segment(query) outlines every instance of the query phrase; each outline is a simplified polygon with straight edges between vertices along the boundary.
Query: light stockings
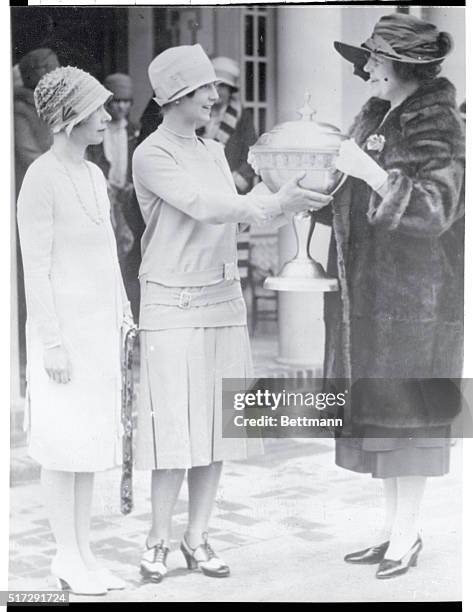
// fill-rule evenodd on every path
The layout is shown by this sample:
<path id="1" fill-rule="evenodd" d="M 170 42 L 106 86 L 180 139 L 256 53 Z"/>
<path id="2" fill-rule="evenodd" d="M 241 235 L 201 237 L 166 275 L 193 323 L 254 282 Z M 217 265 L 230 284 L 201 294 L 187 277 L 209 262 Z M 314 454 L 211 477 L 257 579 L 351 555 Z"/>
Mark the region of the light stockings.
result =
<path id="1" fill-rule="evenodd" d="M 75 484 L 74 488 L 75 494 L 75 521 L 77 544 L 84 562 L 88 569 L 97 569 L 100 565 L 90 549 L 90 529 L 91 511 L 94 481 L 94 473 L 88 473 L 83 472 L 75 474 Z"/>
<path id="2" fill-rule="evenodd" d="M 397 504 L 397 478 L 387 478 L 383 480 L 384 497 L 385 505 L 385 518 L 379 541 L 382 542 L 390 540 L 392 529 L 396 514 Z"/>
<path id="3" fill-rule="evenodd" d="M 91 502 L 93 483 L 93 474 L 80 474 L 62 471 L 41 469 L 41 482 L 45 505 L 50 524 L 57 546 L 55 564 L 59 570 L 73 569 L 76 575 L 87 573 L 86 559 L 82 558 L 82 551 L 87 549 L 90 553 L 88 540 Z"/>
<path id="4" fill-rule="evenodd" d="M 427 478 L 423 476 L 407 476 L 396 478 L 396 508 L 392 524 L 389 549 L 386 551 L 385 558 L 390 559 L 397 560 L 407 553 L 416 540 L 419 532 L 419 519 L 420 507 L 424 492 Z"/>
<path id="5" fill-rule="evenodd" d="M 169 547 L 171 532 L 172 513 L 184 478 L 185 473 L 185 469 L 161 469 L 152 471 L 151 486 L 152 526 L 147 540 L 147 544 L 150 548 L 163 540 L 165 545 Z"/>
<path id="6" fill-rule="evenodd" d="M 188 472 L 189 502 L 189 525 L 186 535 L 187 542 L 193 549 L 202 543 L 202 533 L 208 531 L 208 524 L 214 503 L 222 468 L 222 462 L 215 462 L 207 466 L 201 466 L 190 468 Z M 146 544 L 151 547 L 163 540 L 166 546 L 170 545 L 172 514 L 185 474 L 185 469 L 170 469 L 152 471 L 151 490 L 152 514 L 152 526 Z"/>
<path id="7" fill-rule="evenodd" d="M 199 466 L 190 469 L 188 473 L 189 503 L 189 521 L 188 528 L 186 532 L 186 540 L 191 548 L 195 548 L 202 543 L 202 534 L 208 531 L 208 525 L 215 500 L 223 464 L 221 461 L 212 463 L 207 466 Z"/>

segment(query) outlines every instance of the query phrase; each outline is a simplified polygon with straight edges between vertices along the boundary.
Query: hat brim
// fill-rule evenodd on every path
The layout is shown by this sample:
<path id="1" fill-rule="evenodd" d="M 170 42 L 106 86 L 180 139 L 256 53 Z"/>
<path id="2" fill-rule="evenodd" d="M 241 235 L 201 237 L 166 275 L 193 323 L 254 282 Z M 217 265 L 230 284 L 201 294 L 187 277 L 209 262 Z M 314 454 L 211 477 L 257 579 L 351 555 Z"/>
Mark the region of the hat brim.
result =
<path id="1" fill-rule="evenodd" d="M 358 46 L 349 45 L 338 41 L 334 41 L 334 46 L 338 53 L 345 59 L 349 61 L 354 64 L 360 65 L 364 65 L 367 61 L 371 53 L 368 49 Z"/>
<path id="2" fill-rule="evenodd" d="M 364 71 L 363 67 L 367 62 L 371 53 L 370 51 L 360 46 L 355 46 L 337 41 L 335 41 L 334 46 L 337 52 L 345 59 L 354 65 L 354 74 L 360 77 L 365 81 L 369 80 L 370 76 L 368 72 Z"/>
<path id="3" fill-rule="evenodd" d="M 231 82 L 230 80 L 223 78 L 217 78 L 217 85 L 219 84 L 223 84 L 227 85 L 238 92 L 239 88 L 236 84 Z"/>
<path id="4" fill-rule="evenodd" d="M 377 56 L 402 63 L 416 64 L 420 64 L 424 65 L 443 61 L 448 54 L 448 53 L 440 57 L 424 59 L 418 58 L 413 58 L 408 56 L 396 55 L 396 56 L 377 50 L 372 50 L 364 46 L 356 46 L 336 41 L 334 43 L 334 47 L 341 56 L 357 66 L 363 66 L 367 61 L 369 57 L 372 53 Z"/>
<path id="5" fill-rule="evenodd" d="M 174 102 L 182 98 L 203 86 L 212 83 L 216 83 L 219 79 L 214 79 L 210 80 L 206 79 L 191 86 L 184 87 L 184 88 L 176 93 L 166 100 L 161 101 L 156 94 L 155 99 L 159 106 L 163 106 L 166 104 Z"/>

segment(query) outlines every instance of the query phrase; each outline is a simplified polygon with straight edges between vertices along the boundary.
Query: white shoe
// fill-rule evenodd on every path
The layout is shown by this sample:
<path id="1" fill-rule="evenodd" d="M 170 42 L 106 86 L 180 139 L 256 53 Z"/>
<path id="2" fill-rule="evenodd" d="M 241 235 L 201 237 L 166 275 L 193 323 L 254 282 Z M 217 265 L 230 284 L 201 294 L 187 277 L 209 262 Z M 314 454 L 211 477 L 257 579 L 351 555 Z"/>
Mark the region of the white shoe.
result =
<path id="1" fill-rule="evenodd" d="M 92 570 L 91 570 L 95 577 L 102 583 L 106 586 L 107 590 L 122 590 L 126 588 L 126 583 L 120 578 L 114 575 L 109 569 L 102 567 Z"/>
<path id="2" fill-rule="evenodd" d="M 58 590 L 69 591 L 77 595 L 106 595 L 107 589 L 98 577 L 95 577 L 93 573 L 84 566 L 70 567 L 66 567 L 60 564 L 54 559 L 51 565 L 51 572 L 57 582 Z"/>
<path id="3" fill-rule="evenodd" d="M 162 540 L 158 543 L 150 548 L 146 542 L 146 549 L 142 557 L 140 564 L 140 572 L 143 578 L 148 581 L 159 583 L 167 573 L 166 559 L 169 551 L 168 547 L 164 545 L 164 540 Z"/>

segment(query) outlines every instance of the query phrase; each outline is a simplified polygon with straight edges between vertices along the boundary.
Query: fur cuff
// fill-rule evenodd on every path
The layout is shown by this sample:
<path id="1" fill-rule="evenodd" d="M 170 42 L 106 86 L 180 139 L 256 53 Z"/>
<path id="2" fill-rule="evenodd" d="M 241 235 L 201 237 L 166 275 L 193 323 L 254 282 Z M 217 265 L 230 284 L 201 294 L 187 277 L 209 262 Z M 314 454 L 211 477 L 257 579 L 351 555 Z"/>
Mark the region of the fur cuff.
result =
<path id="1" fill-rule="evenodd" d="M 404 175 L 400 170 L 395 169 L 388 172 L 387 187 L 387 195 L 379 201 L 379 197 L 374 193 L 371 197 L 367 214 L 368 219 L 371 224 L 380 226 L 388 230 L 393 230 L 397 228 L 409 204 L 412 190 L 412 180 Z"/>

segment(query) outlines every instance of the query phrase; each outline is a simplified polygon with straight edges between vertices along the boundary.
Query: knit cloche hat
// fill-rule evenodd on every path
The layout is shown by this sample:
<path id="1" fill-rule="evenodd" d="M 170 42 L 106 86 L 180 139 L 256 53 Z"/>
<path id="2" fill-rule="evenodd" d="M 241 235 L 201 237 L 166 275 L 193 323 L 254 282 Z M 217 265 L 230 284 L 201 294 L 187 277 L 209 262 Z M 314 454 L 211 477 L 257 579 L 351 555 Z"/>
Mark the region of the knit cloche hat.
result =
<path id="1" fill-rule="evenodd" d="M 236 61 L 230 58 L 221 56 L 212 59 L 212 62 L 218 81 L 227 85 L 235 89 L 239 88 L 240 67 Z"/>
<path id="2" fill-rule="evenodd" d="M 54 134 L 64 129 L 69 136 L 74 126 L 89 116 L 110 98 L 113 94 L 108 90 L 96 79 L 88 73 L 76 67 L 66 66 L 54 70 L 42 77 L 34 91 L 35 106 L 39 115 L 51 128 Z"/>

